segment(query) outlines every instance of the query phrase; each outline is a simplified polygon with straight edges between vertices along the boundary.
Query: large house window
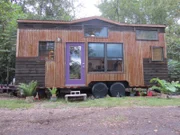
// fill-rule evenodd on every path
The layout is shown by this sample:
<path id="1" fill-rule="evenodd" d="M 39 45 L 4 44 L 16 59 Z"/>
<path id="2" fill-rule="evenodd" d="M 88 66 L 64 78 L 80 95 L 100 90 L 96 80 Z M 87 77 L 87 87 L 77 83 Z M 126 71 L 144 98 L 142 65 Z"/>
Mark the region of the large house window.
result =
<path id="1" fill-rule="evenodd" d="M 105 57 L 104 52 L 104 44 L 102 43 L 89 43 L 88 48 L 88 68 L 91 73 L 91 71 L 98 72 L 103 72 L 104 70 L 104 55 Z"/>
<path id="2" fill-rule="evenodd" d="M 85 37 L 108 37 L 108 28 L 106 27 L 91 25 L 85 25 L 84 28 L 84 33 Z"/>
<path id="3" fill-rule="evenodd" d="M 88 71 L 91 72 L 102 72 L 119 71 L 123 71 L 123 46 L 122 44 L 114 43 L 89 43 L 88 46 Z"/>
<path id="4" fill-rule="evenodd" d="M 50 41 L 40 41 L 39 44 L 39 56 L 40 60 L 54 60 L 54 42 Z"/>
<path id="5" fill-rule="evenodd" d="M 122 44 L 107 44 L 107 71 L 122 71 L 123 55 L 123 49 Z"/>
<path id="6" fill-rule="evenodd" d="M 156 30 L 136 30 L 136 39 L 139 40 L 158 40 L 158 31 Z"/>
<path id="7" fill-rule="evenodd" d="M 152 61 L 163 61 L 164 58 L 163 47 L 152 47 Z"/>

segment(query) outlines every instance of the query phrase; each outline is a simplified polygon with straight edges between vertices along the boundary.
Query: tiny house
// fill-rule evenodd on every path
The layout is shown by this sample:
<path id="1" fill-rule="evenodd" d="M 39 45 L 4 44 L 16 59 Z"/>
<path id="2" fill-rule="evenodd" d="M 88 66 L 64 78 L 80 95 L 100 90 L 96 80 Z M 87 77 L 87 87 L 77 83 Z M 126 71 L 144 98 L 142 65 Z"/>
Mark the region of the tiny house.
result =
<path id="1" fill-rule="evenodd" d="M 134 24 L 128 24 L 115 22 L 101 17 L 89 17 L 71 21 L 53 21 L 48 20 L 44 21 L 40 20 L 18 20 L 17 40 L 16 57 L 16 84 L 22 82 L 26 83 L 32 80 L 37 80 L 40 87 L 56 87 L 60 89 L 69 88 L 75 88 L 88 87 L 92 89 L 93 94 L 97 97 L 106 95 L 109 91 L 112 96 L 117 96 L 118 93 L 121 97 L 125 92 L 125 88 L 132 87 L 141 87 L 148 86 L 151 78 L 157 77 L 161 79 L 167 79 L 167 63 L 166 56 L 165 33 L 165 25 Z"/>

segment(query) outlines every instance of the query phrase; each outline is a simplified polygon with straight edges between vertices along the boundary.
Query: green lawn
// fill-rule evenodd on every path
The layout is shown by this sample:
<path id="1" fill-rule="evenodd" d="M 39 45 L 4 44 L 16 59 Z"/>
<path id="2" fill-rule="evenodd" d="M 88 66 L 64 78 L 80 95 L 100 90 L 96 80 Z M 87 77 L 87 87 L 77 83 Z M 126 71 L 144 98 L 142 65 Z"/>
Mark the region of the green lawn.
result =
<path id="1" fill-rule="evenodd" d="M 105 98 L 97 99 L 84 101 L 76 102 L 65 102 L 65 100 L 61 99 L 60 99 L 56 102 L 52 102 L 48 100 L 40 101 L 39 100 L 37 104 L 39 104 L 40 103 L 42 108 L 57 108 L 76 107 L 127 107 L 146 106 L 153 106 L 157 107 L 170 106 L 180 106 L 180 98 L 174 99 L 162 99 L 154 97 L 129 97 L 117 98 L 107 97 Z M 11 109 L 22 108 L 30 108 L 36 105 L 36 101 L 35 103 L 26 103 L 25 100 L 19 99 L 10 99 L 8 100 L 0 100 L 0 108 L 7 108 Z"/>
<path id="2" fill-rule="evenodd" d="M 67 104 L 64 100 L 60 100 L 58 101 L 53 103 L 51 102 L 45 104 L 44 107 L 51 108 L 71 107 L 119 107 L 128 107 L 145 106 L 160 106 L 158 107 L 167 106 L 180 106 L 180 98 L 176 99 L 162 99 L 154 97 L 130 97 L 118 98 L 106 97 L 108 98 L 97 99 L 84 101 L 78 102 L 67 102 Z"/>
<path id="3" fill-rule="evenodd" d="M 34 105 L 25 102 L 25 100 L 19 99 L 7 99 L 9 100 L 5 99 L 7 100 L 0 100 L 0 108 L 16 109 L 19 108 L 29 108 L 33 106 Z"/>
<path id="4" fill-rule="evenodd" d="M 161 99 L 153 97 L 131 97 L 117 98 L 107 97 L 107 98 L 91 100 L 89 100 L 85 102 L 81 102 L 77 104 L 73 103 L 69 103 L 70 105 L 80 107 L 115 107 L 120 106 L 124 107 L 141 106 L 179 106 L 180 104 L 180 98 L 178 99 Z"/>

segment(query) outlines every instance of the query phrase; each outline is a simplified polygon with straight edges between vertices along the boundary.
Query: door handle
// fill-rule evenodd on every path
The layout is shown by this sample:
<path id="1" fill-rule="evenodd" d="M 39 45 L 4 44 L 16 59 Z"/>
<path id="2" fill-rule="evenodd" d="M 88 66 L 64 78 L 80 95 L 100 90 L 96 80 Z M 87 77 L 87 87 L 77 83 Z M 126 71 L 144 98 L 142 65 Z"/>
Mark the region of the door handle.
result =
<path id="1" fill-rule="evenodd" d="M 85 65 L 84 67 L 85 63 L 82 63 L 82 68 L 85 68 Z"/>
<path id="2" fill-rule="evenodd" d="M 82 68 L 85 68 L 85 63 L 82 63 Z"/>

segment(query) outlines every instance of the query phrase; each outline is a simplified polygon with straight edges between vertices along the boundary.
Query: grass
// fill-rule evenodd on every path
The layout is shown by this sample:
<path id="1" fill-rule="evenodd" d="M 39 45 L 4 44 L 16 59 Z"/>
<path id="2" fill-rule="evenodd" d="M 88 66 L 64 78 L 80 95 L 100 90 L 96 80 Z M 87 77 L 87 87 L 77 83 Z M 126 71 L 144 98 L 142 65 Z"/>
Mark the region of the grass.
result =
<path id="1" fill-rule="evenodd" d="M 66 105 L 66 101 L 62 99 L 59 99 L 55 102 L 53 102 L 48 100 L 47 102 L 47 99 L 43 105 L 44 108 L 62 108 L 63 105 Z"/>
<path id="2" fill-rule="evenodd" d="M 147 98 L 149 97 L 145 98 L 138 98 L 136 99 L 138 107 L 139 106 L 160 106 L 158 107 L 167 106 L 180 106 L 180 98 L 168 99 L 153 98 Z"/>
<path id="3" fill-rule="evenodd" d="M 86 102 L 79 102 L 78 104 L 72 103 L 70 103 L 70 105 L 80 107 L 115 107 L 119 106 L 124 107 L 147 106 L 160 106 L 158 107 L 165 106 L 179 106 L 180 104 L 180 98 L 176 99 L 161 99 L 153 97 L 132 97 L 116 98 L 108 97 L 106 98 L 99 99 L 84 101 Z"/>
<path id="4" fill-rule="evenodd" d="M 48 100 L 42 101 L 40 101 L 42 105 L 43 108 L 60 108 L 79 107 L 86 107 L 84 108 L 91 107 L 127 107 L 146 106 L 154 107 L 173 106 L 180 106 L 180 98 L 166 99 L 162 99 L 154 97 L 129 97 L 117 98 L 108 97 L 104 98 L 98 99 L 84 101 L 78 102 L 65 102 L 65 100 L 59 98 L 57 102 L 52 102 Z M 17 108 L 29 108 L 33 107 L 34 104 L 36 104 L 36 103 L 30 104 L 25 102 L 25 100 L 14 99 L 11 99 L 7 100 L 0 100 L 0 108 L 16 109 Z"/>
<path id="5" fill-rule="evenodd" d="M 44 105 L 45 108 L 54 108 L 71 107 L 128 107 L 145 106 L 152 106 L 156 107 L 171 106 L 180 106 L 180 98 L 176 99 L 162 99 L 154 97 L 130 97 L 118 98 L 106 97 L 108 98 L 104 98 L 98 99 L 90 100 L 78 102 L 66 102 L 63 100 L 59 100 L 56 102 L 50 102 Z"/>
<path id="6" fill-rule="evenodd" d="M 31 108 L 32 106 L 32 104 L 26 103 L 25 100 L 13 99 L 9 99 L 7 100 L 0 100 L 0 108 L 16 109 L 21 108 Z"/>

